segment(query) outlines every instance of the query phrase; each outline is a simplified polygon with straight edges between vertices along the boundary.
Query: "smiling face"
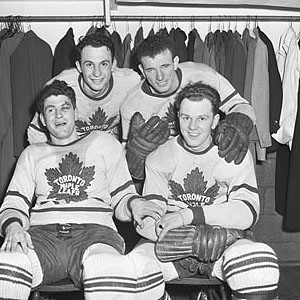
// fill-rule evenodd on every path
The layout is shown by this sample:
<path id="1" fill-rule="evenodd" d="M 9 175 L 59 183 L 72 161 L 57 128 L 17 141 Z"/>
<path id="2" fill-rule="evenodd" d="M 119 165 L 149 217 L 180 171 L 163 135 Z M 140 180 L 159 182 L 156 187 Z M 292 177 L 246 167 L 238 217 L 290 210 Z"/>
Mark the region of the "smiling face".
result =
<path id="1" fill-rule="evenodd" d="M 47 128 L 50 134 L 51 140 L 53 144 L 60 145 L 65 145 L 75 141 L 78 137 L 76 130 L 75 123 L 76 111 L 73 106 L 71 100 L 67 96 L 63 95 L 52 95 L 44 100 L 44 108 L 43 112 L 40 116 L 42 122 Z"/>
<path id="2" fill-rule="evenodd" d="M 110 50 L 105 46 L 98 47 L 94 47 L 90 46 L 86 46 L 82 49 L 80 62 L 76 60 L 76 65 L 78 70 L 82 73 L 83 79 L 83 89 L 89 96 L 94 97 L 100 97 L 105 94 L 109 87 L 109 82 L 111 77 L 111 73 L 114 66 L 112 56 Z"/>
<path id="3" fill-rule="evenodd" d="M 199 152 L 207 149 L 210 145 L 212 141 L 211 131 L 216 127 L 219 120 L 219 115 L 214 115 L 211 102 L 205 98 L 200 101 L 192 101 L 186 98 L 181 101 L 179 112 L 179 118 L 180 130 L 183 137 L 185 146 L 189 149 L 194 152 Z"/>
<path id="4" fill-rule="evenodd" d="M 143 73 L 149 84 L 152 88 L 154 93 L 162 95 L 166 95 L 171 93 L 177 89 L 179 83 L 176 72 L 175 72 L 178 66 L 178 57 L 172 58 L 172 53 L 168 50 L 166 50 L 154 56 L 153 58 L 149 56 L 145 56 L 141 58 L 141 64 L 139 67 L 142 73 Z"/>

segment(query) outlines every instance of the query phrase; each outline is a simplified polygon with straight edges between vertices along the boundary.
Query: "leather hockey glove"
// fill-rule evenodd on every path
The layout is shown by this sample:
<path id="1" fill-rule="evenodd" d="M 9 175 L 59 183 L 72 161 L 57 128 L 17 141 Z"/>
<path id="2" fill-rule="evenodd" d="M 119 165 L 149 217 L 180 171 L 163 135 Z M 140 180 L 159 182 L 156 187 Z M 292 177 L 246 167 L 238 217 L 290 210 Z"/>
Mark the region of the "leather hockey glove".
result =
<path id="1" fill-rule="evenodd" d="M 150 153 L 158 148 L 158 146 L 164 144 L 167 140 L 169 138 L 170 132 L 167 122 L 162 120 L 157 116 L 153 116 L 146 122 L 140 113 L 136 112 L 132 117 L 129 132 L 127 146 L 126 157 L 130 173 L 131 173 L 132 177 L 139 180 L 143 180 L 145 176 L 145 162 L 146 158 Z"/>
<path id="2" fill-rule="evenodd" d="M 219 226 L 201 225 L 194 226 L 190 225 L 168 231 L 162 240 L 156 242 L 155 249 L 157 258 L 161 261 L 164 262 L 172 261 L 185 258 L 190 256 L 195 257 L 201 262 L 208 263 L 213 262 L 219 259 L 227 247 L 234 243 L 237 239 L 246 238 L 252 238 L 247 231 L 235 229 L 227 229 Z"/>
<path id="3" fill-rule="evenodd" d="M 238 112 L 234 112 L 227 115 L 224 120 L 221 120 L 215 130 L 213 138 L 216 145 L 218 145 L 219 152 L 219 156 L 224 158 L 229 163 L 233 161 L 236 164 L 240 164 L 243 160 L 247 152 L 249 145 L 250 141 L 249 136 L 253 128 L 253 123 L 251 119 L 246 115 Z"/>

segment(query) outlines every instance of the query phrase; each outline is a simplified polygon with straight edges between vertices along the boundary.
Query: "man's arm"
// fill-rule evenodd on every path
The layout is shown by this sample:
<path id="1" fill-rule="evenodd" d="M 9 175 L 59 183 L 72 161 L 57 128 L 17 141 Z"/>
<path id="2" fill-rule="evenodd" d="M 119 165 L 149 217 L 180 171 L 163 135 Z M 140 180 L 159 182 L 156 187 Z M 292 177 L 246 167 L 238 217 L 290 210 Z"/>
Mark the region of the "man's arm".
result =
<path id="1" fill-rule="evenodd" d="M 161 208 L 155 204 L 144 200 L 144 198 L 137 194 L 129 172 L 125 156 L 125 152 L 121 144 L 111 137 L 111 144 L 107 147 L 111 150 L 109 154 L 111 158 L 108 161 L 107 176 L 110 187 L 112 198 L 112 206 L 113 206 L 116 218 L 121 221 L 133 221 L 143 228 L 144 225 L 143 217 L 150 216 L 157 219 L 161 216 L 162 212 Z"/>
<path id="2" fill-rule="evenodd" d="M 27 147 L 22 153 L 19 158 L 11 181 L 8 188 L 0 210 L 0 232 L 1 236 L 4 236 L 4 242 L 0 250 L 9 252 L 20 251 L 27 253 L 28 249 L 33 247 L 30 237 L 26 230 L 29 228 L 29 213 L 32 205 L 32 201 L 34 194 L 35 186 L 34 181 L 33 170 L 34 168 L 33 163 L 30 159 L 30 152 Z"/>
<path id="3" fill-rule="evenodd" d="M 234 161 L 235 164 L 240 164 L 243 160 L 247 152 L 250 142 L 250 138 L 249 138 L 255 123 L 255 114 L 253 109 L 247 100 L 243 98 L 223 76 L 217 73 L 218 81 L 218 85 L 217 89 L 221 98 L 220 110 L 225 113 L 225 118 L 220 121 L 214 133 L 214 142 L 218 147 L 220 156 L 225 158 L 228 163 Z"/>

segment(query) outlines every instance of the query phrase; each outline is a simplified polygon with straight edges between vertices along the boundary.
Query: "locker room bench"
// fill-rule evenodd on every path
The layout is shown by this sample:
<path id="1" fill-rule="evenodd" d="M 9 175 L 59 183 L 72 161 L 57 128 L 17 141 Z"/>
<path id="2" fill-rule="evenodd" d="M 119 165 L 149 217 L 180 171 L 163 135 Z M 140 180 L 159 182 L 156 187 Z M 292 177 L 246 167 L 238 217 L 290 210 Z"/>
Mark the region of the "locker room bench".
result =
<path id="1" fill-rule="evenodd" d="M 169 287 L 170 288 L 177 288 L 181 289 L 183 286 L 188 289 L 189 285 L 193 291 L 200 290 L 204 287 L 212 287 L 217 288 L 221 296 L 220 300 L 228 300 L 226 289 L 226 287 L 223 282 L 215 278 L 211 279 L 203 275 L 195 275 L 197 276 L 186 278 L 180 279 L 176 279 L 166 283 L 167 291 Z M 69 280 L 65 280 L 49 285 L 44 286 L 39 289 L 32 292 L 30 300 L 44 300 L 44 294 L 49 295 L 57 293 L 76 292 L 80 292 L 81 290 L 73 285 Z"/>

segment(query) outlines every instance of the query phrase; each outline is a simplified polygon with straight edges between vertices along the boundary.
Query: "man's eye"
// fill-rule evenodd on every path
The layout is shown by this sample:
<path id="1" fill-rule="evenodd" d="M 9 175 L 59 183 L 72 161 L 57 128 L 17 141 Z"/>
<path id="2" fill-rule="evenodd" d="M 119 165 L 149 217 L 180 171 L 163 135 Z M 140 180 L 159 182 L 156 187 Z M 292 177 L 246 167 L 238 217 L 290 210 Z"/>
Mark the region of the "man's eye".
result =
<path id="1" fill-rule="evenodd" d="M 70 109 L 70 106 L 68 105 L 67 106 L 63 106 L 62 109 L 62 110 L 66 111 Z"/>
<path id="2" fill-rule="evenodd" d="M 107 67 L 110 65 L 106 62 L 104 62 L 103 61 L 102 66 Z"/>
<path id="3" fill-rule="evenodd" d="M 54 109 L 52 108 L 48 108 L 46 111 L 46 113 L 53 113 L 54 111 Z"/>
<path id="4" fill-rule="evenodd" d="M 154 69 L 149 69 L 146 71 L 149 75 L 150 74 L 154 73 Z"/>
<path id="5" fill-rule="evenodd" d="M 89 68 L 91 68 L 93 65 L 90 63 L 86 63 L 85 66 Z"/>

